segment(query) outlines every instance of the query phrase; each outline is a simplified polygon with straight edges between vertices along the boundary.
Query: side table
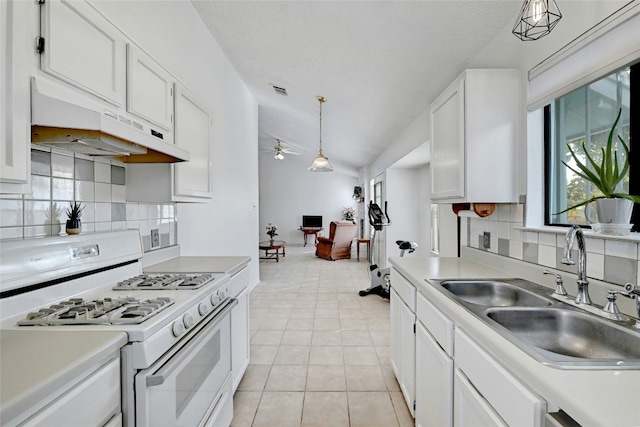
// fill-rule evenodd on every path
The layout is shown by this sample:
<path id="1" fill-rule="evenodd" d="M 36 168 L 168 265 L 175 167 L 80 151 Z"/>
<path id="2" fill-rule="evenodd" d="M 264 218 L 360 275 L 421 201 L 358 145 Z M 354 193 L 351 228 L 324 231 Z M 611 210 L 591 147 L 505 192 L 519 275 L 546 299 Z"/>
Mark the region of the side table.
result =
<path id="1" fill-rule="evenodd" d="M 321 227 L 300 227 L 300 229 L 304 234 L 304 245 L 306 248 L 307 242 L 307 237 L 309 234 L 313 234 L 315 238 L 315 243 L 317 246 L 317 234 L 323 230 L 323 228 Z"/>
<path id="2" fill-rule="evenodd" d="M 286 254 L 285 251 L 286 242 L 282 241 L 274 241 L 272 244 L 268 241 L 264 241 L 259 243 L 259 250 L 265 250 L 265 256 L 259 259 L 274 259 L 279 263 L 279 256 L 285 257 Z"/>
<path id="3" fill-rule="evenodd" d="M 370 253 L 370 238 L 357 238 L 357 261 L 359 262 L 360 249 L 360 245 L 361 243 L 365 243 L 367 248 L 367 259 L 369 259 Z"/>

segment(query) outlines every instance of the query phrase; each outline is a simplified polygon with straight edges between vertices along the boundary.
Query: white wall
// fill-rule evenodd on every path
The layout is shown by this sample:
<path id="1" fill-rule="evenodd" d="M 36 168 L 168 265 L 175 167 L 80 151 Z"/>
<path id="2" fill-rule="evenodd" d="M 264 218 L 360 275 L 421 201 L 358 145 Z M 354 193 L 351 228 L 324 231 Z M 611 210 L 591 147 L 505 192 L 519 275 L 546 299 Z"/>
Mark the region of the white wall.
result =
<path id="1" fill-rule="evenodd" d="M 259 219 L 260 228 L 256 234 L 260 240 L 268 240 L 265 227 L 270 222 L 278 226 L 278 240 L 283 240 L 291 244 L 303 244 L 303 233 L 299 230 L 303 215 L 323 215 L 324 236 L 328 236 L 329 225 L 332 220 L 342 220 L 342 209 L 349 207 L 357 208 L 357 204 L 352 198 L 354 186 L 358 185 L 358 178 L 337 171 L 329 172 L 309 172 L 306 160 L 290 155 L 281 160 L 276 160 L 271 153 L 259 153 L 260 212 Z"/>
<path id="2" fill-rule="evenodd" d="M 258 229 L 258 110 L 257 103 L 199 17 L 189 1 L 112 1 L 101 0 L 90 2 L 118 27 L 180 80 L 185 85 L 209 103 L 214 122 L 212 139 L 213 167 L 213 199 L 208 203 L 178 204 L 178 239 L 182 255 L 247 255 L 252 256 L 250 284 L 259 282 L 257 239 Z"/>
<path id="3" fill-rule="evenodd" d="M 386 181 L 388 208 L 392 224 L 386 229 L 386 250 L 387 256 L 399 256 L 399 249 L 395 242 L 399 240 L 408 240 L 417 242 L 420 248 L 418 251 L 423 252 L 428 247 L 429 237 L 426 225 L 429 217 L 425 212 L 428 200 L 424 193 L 424 171 L 428 167 L 409 168 L 408 169 L 392 168 L 386 170 Z"/>
<path id="4" fill-rule="evenodd" d="M 409 126 L 392 141 L 389 146 L 369 167 L 369 172 L 370 176 L 375 176 L 383 172 L 399 160 L 425 142 L 430 139 L 430 113 L 429 108 L 427 108 L 413 120 Z"/>

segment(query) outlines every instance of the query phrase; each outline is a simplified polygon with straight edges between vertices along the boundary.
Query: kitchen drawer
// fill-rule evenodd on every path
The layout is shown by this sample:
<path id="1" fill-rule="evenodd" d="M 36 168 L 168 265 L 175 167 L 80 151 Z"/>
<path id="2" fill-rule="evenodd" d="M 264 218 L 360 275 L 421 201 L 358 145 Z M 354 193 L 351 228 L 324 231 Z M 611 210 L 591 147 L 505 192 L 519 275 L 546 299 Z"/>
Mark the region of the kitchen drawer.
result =
<path id="1" fill-rule="evenodd" d="M 417 293 L 417 307 L 416 312 L 417 318 L 426 328 L 436 340 L 440 347 L 452 358 L 454 354 L 454 322 L 449 319 L 442 313 L 420 293 Z"/>
<path id="2" fill-rule="evenodd" d="M 45 408 L 19 426 L 41 426 L 45 427 L 56 426 L 99 426 L 111 421 L 112 417 L 120 412 L 120 359 L 116 358 L 100 367 L 81 382 Z"/>
<path id="3" fill-rule="evenodd" d="M 396 290 L 396 291 L 399 296 L 409 308 L 414 314 L 416 310 L 416 289 L 414 285 L 400 273 L 396 269 L 392 268 L 391 271 L 391 287 Z"/>
<path id="4" fill-rule="evenodd" d="M 494 359 L 483 350 L 468 336 L 461 329 L 455 328 L 455 361 L 458 368 L 462 370 L 474 387 L 508 425 L 522 427 L 542 427 L 544 423 L 544 418 L 546 411 L 546 402 L 528 389 L 509 373 Z"/>

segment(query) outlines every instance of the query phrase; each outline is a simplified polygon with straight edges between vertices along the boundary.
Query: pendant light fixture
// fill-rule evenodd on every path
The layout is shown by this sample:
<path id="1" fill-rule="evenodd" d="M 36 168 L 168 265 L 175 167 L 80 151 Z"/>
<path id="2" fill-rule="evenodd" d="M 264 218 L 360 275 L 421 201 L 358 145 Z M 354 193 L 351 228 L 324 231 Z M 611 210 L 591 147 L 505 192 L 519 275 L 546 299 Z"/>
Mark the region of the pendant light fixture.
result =
<path id="1" fill-rule="evenodd" d="M 562 17 L 555 0 L 525 0 L 525 1 L 512 32 L 517 37 L 524 41 L 534 41 L 549 34 Z"/>
<path id="2" fill-rule="evenodd" d="M 308 169 L 309 171 L 316 172 L 328 172 L 334 170 L 329 163 L 327 158 L 323 156 L 322 149 L 322 104 L 326 101 L 324 97 L 318 96 L 317 98 L 320 104 L 319 125 L 320 132 L 319 143 L 319 150 L 318 157 L 316 158 Z"/>

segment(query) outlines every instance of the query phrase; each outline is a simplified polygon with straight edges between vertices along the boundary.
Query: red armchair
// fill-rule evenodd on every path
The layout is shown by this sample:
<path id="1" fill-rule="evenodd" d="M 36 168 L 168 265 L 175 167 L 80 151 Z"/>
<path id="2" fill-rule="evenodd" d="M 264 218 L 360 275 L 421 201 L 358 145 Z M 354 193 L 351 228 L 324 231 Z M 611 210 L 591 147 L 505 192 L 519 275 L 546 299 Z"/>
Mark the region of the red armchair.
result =
<path id="1" fill-rule="evenodd" d="M 355 222 L 351 221 L 331 221 L 330 226 L 329 237 L 318 236 L 318 242 L 316 248 L 316 256 L 328 260 L 347 259 L 351 259 L 351 246 L 357 230 L 357 226 Z"/>

